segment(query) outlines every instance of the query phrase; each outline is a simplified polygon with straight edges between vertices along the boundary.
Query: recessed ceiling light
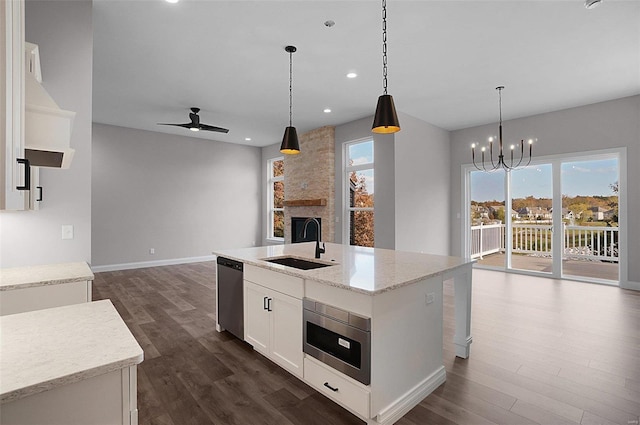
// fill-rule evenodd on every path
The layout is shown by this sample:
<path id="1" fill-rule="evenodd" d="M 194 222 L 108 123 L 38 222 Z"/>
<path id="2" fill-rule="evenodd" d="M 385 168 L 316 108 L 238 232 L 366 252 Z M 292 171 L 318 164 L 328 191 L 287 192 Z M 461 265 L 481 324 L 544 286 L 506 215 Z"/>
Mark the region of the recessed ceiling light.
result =
<path id="1" fill-rule="evenodd" d="M 250 141 L 253 140 L 249 137 L 246 137 L 245 140 L 246 141 Z"/>
<path id="2" fill-rule="evenodd" d="M 180 0 L 165 0 L 166 2 L 174 4 L 178 2 Z"/>
<path id="3" fill-rule="evenodd" d="M 331 111 L 331 109 L 330 108 L 326 108 L 322 111 L 325 113 L 330 113 Z"/>
<path id="4" fill-rule="evenodd" d="M 348 78 L 352 79 L 357 77 L 357 73 L 353 72 L 350 72 L 346 74 L 347 78 Z"/>

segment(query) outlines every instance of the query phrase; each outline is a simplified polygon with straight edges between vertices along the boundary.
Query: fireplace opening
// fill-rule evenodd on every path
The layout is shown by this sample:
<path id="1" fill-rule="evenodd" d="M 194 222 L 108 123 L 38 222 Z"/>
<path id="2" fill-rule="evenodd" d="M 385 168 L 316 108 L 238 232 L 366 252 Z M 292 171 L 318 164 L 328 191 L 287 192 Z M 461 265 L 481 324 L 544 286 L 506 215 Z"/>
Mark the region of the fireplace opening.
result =
<path id="1" fill-rule="evenodd" d="M 320 231 L 321 236 L 321 229 L 322 225 L 321 218 L 315 217 L 320 225 L 320 229 L 313 223 L 309 223 L 307 227 L 306 237 L 303 238 L 304 222 L 309 217 L 291 217 L 291 243 L 298 243 L 303 242 L 316 241 L 317 239 L 318 230 Z"/>

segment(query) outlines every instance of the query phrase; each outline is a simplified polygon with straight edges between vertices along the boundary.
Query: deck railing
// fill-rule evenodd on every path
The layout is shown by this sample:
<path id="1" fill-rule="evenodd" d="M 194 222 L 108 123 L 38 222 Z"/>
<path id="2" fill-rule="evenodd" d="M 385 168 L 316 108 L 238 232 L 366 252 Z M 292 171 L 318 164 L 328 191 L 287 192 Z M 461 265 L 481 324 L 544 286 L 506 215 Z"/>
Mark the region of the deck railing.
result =
<path id="1" fill-rule="evenodd" d="M 563 259 L 583 259 L 618 262 L 618 227 L 582 226 L 563 224 Z M 512 223 L 513 233 L 512 253 L 547 256 L 552 255 L 552 242 L 553 226 L 549 224 Z M 481 258 L 485 255 L 505 251 L 505 224 L 499 224 L 481 225 L 471 226 L 471 258 Z"/>

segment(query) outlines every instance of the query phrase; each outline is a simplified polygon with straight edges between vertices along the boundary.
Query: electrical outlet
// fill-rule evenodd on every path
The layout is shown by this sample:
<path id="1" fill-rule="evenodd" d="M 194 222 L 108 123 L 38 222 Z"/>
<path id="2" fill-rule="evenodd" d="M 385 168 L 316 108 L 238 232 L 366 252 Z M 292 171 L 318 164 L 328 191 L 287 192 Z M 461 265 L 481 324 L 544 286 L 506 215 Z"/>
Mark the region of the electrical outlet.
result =
<path id="1" fill-rule="evenodd" d="M 425 295 L 425 305 L 427 305 L 433 303 L 435 299 L 435 293 L 428 293 L 426 294 Z"/>
<path id="2" fill-rule="evenodd" d="M 155 253 L 155 248 L 150 248 L 149 250 L 149 254 L 152 255 L 156 254 Z"/>

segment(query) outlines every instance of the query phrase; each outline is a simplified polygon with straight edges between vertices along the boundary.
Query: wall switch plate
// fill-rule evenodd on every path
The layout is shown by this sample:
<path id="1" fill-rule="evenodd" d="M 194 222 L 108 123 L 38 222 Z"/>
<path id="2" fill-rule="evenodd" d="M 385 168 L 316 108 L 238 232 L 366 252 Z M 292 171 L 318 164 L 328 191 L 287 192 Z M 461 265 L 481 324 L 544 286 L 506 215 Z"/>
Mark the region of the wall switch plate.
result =
<path id="1" fill-rule="evenodd" d="M 74 238 L 74 230 L 73 225 L 62 225 L 62 240 L 70 240 Z"/>

